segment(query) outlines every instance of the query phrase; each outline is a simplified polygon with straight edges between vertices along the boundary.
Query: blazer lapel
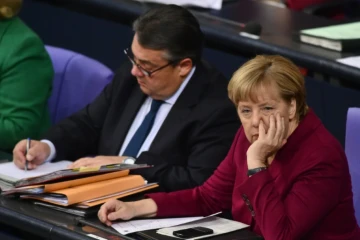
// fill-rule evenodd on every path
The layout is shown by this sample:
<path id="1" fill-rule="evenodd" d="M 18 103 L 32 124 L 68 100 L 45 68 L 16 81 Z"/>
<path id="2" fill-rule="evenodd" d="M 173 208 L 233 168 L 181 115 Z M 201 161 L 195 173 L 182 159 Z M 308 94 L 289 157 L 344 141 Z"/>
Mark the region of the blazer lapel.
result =
<path id="1" fill-rule="evenodd" d="M 136 115 L 144 101 L 146 97 L 146 96 L 137 85 L 133 90 L 132 94 L 130 96 L 127 100 L 127 103 L 121 114 L 120 118 L 113 134 L 113 138 L 112 142 L 114 143 L 112 146 L 111 151 L 111 155 L 118 155 L 121 147 L 130 128 L 132 123 L 136 116 Z"/>
<path id="2" fill-rule="evenodd" d="M 150 147 L 150 149 L 155 151 L 159 150 L 159 152 L 164 144 L 165 146 L 168 139 L 167 135 L 173 130 L 174 126 L 183 122 L 191 112 L 192 107 L 198 103 L 200 99 L 203 92 L 208 84 L 205 77 L 203 76 L 205 71 L 203 65 L 199 64 L 194 74 L 181 94 L 173 106 L 154 139 Z"/>

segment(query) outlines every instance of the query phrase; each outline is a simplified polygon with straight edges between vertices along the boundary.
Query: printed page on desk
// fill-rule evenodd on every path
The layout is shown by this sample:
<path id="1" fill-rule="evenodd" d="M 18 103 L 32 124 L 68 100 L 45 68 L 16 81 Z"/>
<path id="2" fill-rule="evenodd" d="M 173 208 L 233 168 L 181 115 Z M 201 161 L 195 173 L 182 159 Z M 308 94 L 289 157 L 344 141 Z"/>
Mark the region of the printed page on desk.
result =
<path id="1" fill-rule="evenodd" d="M 32 177 L 36 177 L 42 175 L 43 175 L 59 170 L 66 169 L 68 165 L 72 163 L 71 161 L 67 161 L 63 160 L 65 161 L 61 161 L 53 163 L 48 162 L 43 164 L 39 166 L 35 169 L 27 171 L 20 169 L 12 162 L 4 163 L 0 164 L 0 179 L 1 179 L 8 182 L 13 183 L 20 179 Z"/>
<path id="2" fill-rule="evenodd" d="M 159 234 L 166 235 L 166 236 L 175 237 L 172 232 L 176 231 L 189 228 L 198 227 L 204 227 L 209 228 L 213 230 L 213 234 L 209 235 L 205 235 L 200 237 L 194 238 L 192 238 L 193 240 L 197 239 L 206 238 L 231 232 L 239 230 L 245 228 L 249 227 L 249 225 L 239 222 L 226 219 L 214 216 L 211 217 L 203 219 L 201 219 L 197 221 L 185 224 L 175 227 L 166 228 L 160 229 L 156 232 Z"/>
<path id="3" fill-rule="evenodd" d="M 136 232 L 148 230 L 155 229 L 170 227 L 180 225 L 186 223 L 197 221 L 197 220 L 206 218 L 211 217 L 220 213 L 220 212 L 209 216 L 203 217 L 204 216 L 192 217 L 173 218 L 153 219 L 133 220 L 129 221 L 125 221 L 112 224 L 112 227 L 121 234 L 125 235 L 128 234 Z"/>
<path id="4" fill-rule="evenodd" d="M 337 61 L 343 64 L 345 64 L 353 67 L 358 68 L 360 69 L 360 56 L 352 56 L 354 57 L 350 57 L 339 59 L 337 59 Z"/>

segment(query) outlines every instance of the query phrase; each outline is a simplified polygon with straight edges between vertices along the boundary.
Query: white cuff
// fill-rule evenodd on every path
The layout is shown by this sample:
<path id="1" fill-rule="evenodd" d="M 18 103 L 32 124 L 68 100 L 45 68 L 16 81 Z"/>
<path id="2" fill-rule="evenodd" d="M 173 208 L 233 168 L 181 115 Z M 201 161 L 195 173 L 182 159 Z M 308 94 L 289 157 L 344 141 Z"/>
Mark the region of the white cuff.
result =
<path id="1" fill-rule="evenodd" d="M 45 161 L 45 162 L 49 162 L 55 158 L 56 156 L 56 150 L 54 145 L 51 141 L 44 139 L 42 140 L 41 141 L 41 142 L 46 143 L 50 148 L 50 154 L 46 160 Z"/>

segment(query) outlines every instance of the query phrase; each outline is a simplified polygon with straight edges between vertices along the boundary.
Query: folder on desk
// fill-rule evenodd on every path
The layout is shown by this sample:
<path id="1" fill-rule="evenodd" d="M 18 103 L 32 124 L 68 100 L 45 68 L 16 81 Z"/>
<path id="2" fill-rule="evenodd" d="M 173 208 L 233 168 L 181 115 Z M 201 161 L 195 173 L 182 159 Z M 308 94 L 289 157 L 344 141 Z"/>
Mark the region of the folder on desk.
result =
<path id="1" fill-rule="evenodd" d="M 152 188 L 157 187 L 157 184 L 147 184 L 145 180 L 139 175 L 130 175 L 126 176 L 118 177 L 100 181 L 93 181 L 95 177 L 88 177 L 92 179 L 90 183 L 79 185 L 51 191 L 49 191 L 37 194 L 24 194 L 20 195 L 21 198 L 38 200 L 62 206 L 67 206 L 77 204 L 84 208 L 99 205 L 112 198 L 118 198 L 146 190 Z M 44 189 L 54 188 L 50 183 L 50 187 L 44 186 Z M 59 185 L 69 185 L 69 183 L 65 182 Z M 56 189 L 58 186 L 55 186 Z"/>
<path id="2" fill-rule="evenodd" d="M 360 21 L 357 22 L 347 23 L 329 26 L 302 30 L 299 32 L 298 36 L 301 42 L 329 49 L 343 52 L 346 51 L 359 51 L 360 39 Z"/>
<path id="3" fill-rule="evenodd" d="M 85 176 L 81 173 L 79 178 L 65 180 L 69 178 L 59 178 L 55 177 L 51 182 L 46 181 L 41 184 L 27 185 L 23 187 L 19 187 L 5 190 L 0 194 L 4 195 L 20 195 L 21 198 L 28 199 L 32 199 L 50 203 L 62 206 L 68 206 L 76 204 L 82 208 L 87 208 L 101 204 L 110 199 L 114 199 L 130 195 L 157 187 L 156 183 L 149 184 L 139 175 L 129 175 L 130 171 L 129 169 L 123 170 L 118 170 L 121 169 L 128 168 L 129 165 L 125 166 L 121 163 L 120 169 L 118 166 L 113 167 L 103 166 L 104 167 L 109 167 L 103 171 L 94 170 L 88 171 L 91 172 L 97 171 L 95 175 Z M 45 176 L 58 176 L 58 174 L 49 174 Z M 37 181 L 27 180 L 29 182 L 39 182 Z M 79 177 L 79 175 L 75 175 L 72 177 Z M 140 165 L 135 165 L 137 169 Z M 149 165 L 141 165 L 141 167 L 147 166 Z M 106 173 L 106 171 L 114 171 L 110 172 Z"/>
<path id="4" fill-rule="evenodd" d="M 129 175 L 129 170 L 125 170 L 121 171 L 110 173 L 99 175 L 92 176 L 78 179 L 71 180 L 59 182 L 46 184 L 34 185 L 22 187 L 14 188 L 2 191 L 1 195 L 20 194 L 41 194 L 63 189 L 70 188 L 82 185 L 111 179 L 116 178 L 123 177 Z"/>
<path id="5" fill-rule="evenodd" d="M 62 161 L 58 161 L 53 163 L 51 162 L 47 162 L 42 164 L 35 169 L 30 171 L 26 171 L 17 167 L 14 162 L 0 163 L 0 186 L 2 190 L 6 189 L 13 188 L 16 182 L 21 179 L 25 179 L 44 175 L 67 168 L 72 162 L 64 160 Z"/>
<path id="6" fill-rule="evenodd" d="M 34 202 L 35 208 L 38 206 L 47 208 L 62 212 L 63 212 L 77 216 L 84 217 L 88 217 L 96 215 L 98 213 L 100 206 L 96 206 L 89 208 L 83 209 L 71 206 L 69 206 L 65 207 L 48 203 L 44 202 L 36 201 Z"/>
<path id="7" fill-rule="evenodd" d="M 69 169 L 60 170 L 43 175 L 35 177 L 21 179 L 15 182 L 14 185 L 16 187 L 20 187 L 38 184 L 53 182 L 58 182 L 66 180 L 76 179 L 84 177 L 98 175 L 106 173 L 119 171 L 124 170 L 129 170 L 143 168 L 151 167 L 150 165 L 144 164 L 113 164 L 109 165 L 105 165 L 97 167 L 84 167 Z"/>

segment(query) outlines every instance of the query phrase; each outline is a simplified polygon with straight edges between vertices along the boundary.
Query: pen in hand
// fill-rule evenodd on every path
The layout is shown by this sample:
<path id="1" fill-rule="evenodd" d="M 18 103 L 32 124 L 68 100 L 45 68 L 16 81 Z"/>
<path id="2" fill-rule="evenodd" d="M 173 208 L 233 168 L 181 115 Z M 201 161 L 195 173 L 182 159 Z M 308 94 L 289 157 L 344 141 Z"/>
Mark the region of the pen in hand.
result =
<path id="1" fill-rule="evenodd" d="M 28 153 L 30 148 L 31 140 L 30 138 L 27 138 L 26 146 L 25 159 L 25 171 L 28 171 L 28 159 L 27 161 L 26 157 Z"/>

